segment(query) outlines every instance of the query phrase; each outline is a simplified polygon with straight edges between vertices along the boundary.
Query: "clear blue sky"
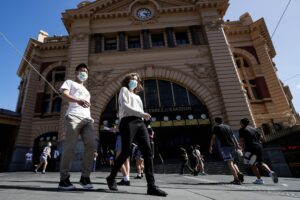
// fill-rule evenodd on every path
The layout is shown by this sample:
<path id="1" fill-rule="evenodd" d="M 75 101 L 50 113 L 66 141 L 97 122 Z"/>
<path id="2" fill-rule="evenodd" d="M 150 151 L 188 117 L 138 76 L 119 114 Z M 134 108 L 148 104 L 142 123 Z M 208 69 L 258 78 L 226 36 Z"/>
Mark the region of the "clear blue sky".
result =
<path id="1" fill-rule="evenodd" d="M 0 23 L 0 31 L 6 35 L 16 46 L 19 50 L 23 53 L 27 45 L 29 38 L 36 38 L 40 30 L 44 30 L 51 35 L 66 35 L 66 31 L 61 20 L 61 14 L 64 10 L 74 8 L 81 0 L 20 0 L 16 1 L 5 1 L 1 2 Z M 298 49 L 300 46 L 300 33 L 299 20 L 297 16 L 299 16 L 300 0 L 293 0 L 283 19 L 273 39 L 273 41 L 277 54 L 274 60 L 277 65 L 278 71 L 277 75 L 284 83 L 289 85 L 294 97 L 294 105 L 299 112 L 300 110 L 300 75 L 295 78 L 285 81 L 287 79 L 297 74 L 300 74 L 300 68 L 297 64 L 300 57 L 300 52 Z M 18 87 L 20 79 L 16 74 L 21 59 L 17 53 L 0 37 L 0 66 L 1 70 L 0 87 L 0 108 L 15 110 L 18 97 Z M 242 13 L 249 12 L 252 16 L 253 20 L 257 20 L 264 17 L 270 33 L 272 33 L 288 1 L 289 0 L 230 0 L 230 6 L 224 19 L 237 20 Z"/>

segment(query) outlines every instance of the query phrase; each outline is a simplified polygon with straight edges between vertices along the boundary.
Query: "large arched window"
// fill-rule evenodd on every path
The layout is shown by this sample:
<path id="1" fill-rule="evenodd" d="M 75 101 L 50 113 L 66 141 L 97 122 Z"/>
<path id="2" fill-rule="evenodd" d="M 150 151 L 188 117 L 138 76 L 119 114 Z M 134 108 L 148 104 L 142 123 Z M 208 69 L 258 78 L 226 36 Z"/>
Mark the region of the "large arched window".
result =
<path id="1" fill-rule="evenodd" d="M 167 115 L 168 120 L 178 120 L 179 118 L 183 120 L 188 119 L 208 119 L 208 112 L 206 106 L 202 104 L 196 96 L 193 93 L 189 92 L 186 88 L 179 85 L 170 81 L 153 79 L 143 80 L 144 91 L 139 93 L 144 105 L 144 110 L 150 113 L 155 120 L 159 121 L 163 121 Z M 111 100 L 102 114 L 100 122 L 110 125 L 114 125 L 117 118 L 116 113 L 118 109 L 117 98 L 117 93 Z"/>
<path id="2" fill-rule="evenodd" d="M 61 103 L 62 101 L 58 94 L 56 94 L 48 84 L 45 84 L 44 94 L 44 98 L 42 108 L 42 113 L 43 115 L 52 114 L 59 114 L 61 109 Z M 65 79 L 65 68 L 63 67 L 57 67 L 48 73 L 46 77 L 47 81 L 58 91 Z"/>

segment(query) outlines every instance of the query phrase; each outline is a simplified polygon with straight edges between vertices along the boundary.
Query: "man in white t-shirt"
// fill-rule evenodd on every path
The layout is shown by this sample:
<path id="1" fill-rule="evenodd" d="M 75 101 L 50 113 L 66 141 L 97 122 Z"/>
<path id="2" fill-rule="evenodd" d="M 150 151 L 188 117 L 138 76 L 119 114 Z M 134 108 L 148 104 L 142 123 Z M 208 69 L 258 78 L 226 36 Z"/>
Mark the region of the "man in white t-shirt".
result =
<path id="1" fill-rule="evenodd" d="M 88 67 L 82 63 L 76 67 L 75 75 L 75 80 L 66 80 L 61 87 L 60 90 L 64 99 L 69 102 L 69 106 L 66 112 L 65 117 L 65 121 L 66 135 L 64 143 L 62 156 L 60 170 L 60 182 L 58 188 L 64 190 L 71 190 L 76 188 L 70 181 L 70 175 L 69 171 L 71 170 L 72 163 L 75 153 L 76 143 L 80 134 L 83 141 L 84 147 L 84 153 L 82 163 L 82 173 L 80 183 L 85 189 L 89 189 L 93 188 L 90 179 L 90 175 L 92 167 L 95 147 L 95 134 L 93 124 L 94 120 L 91 118 L 90 109 L 90 94 L 88 90 L 84 87 L 83 83 L 87 80 L 88 76 Z"/>

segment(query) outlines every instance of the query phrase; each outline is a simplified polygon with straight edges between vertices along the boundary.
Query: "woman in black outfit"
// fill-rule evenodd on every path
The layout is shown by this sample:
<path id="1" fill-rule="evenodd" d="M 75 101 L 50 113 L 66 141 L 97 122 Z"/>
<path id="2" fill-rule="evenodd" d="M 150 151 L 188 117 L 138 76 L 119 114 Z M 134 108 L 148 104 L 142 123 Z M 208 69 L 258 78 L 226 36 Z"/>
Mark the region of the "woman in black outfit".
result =
<path id="1" fill-rule="evenodd" d="M 117 185 L 115 179 L 118 172 L 123 163 L 127 159 L 131 152 L 131 145 L 134 138 L 138 143 L 141 151 L 144 156 L 145 168 L 145 172 L 147 183 L 147 194 L 151 195 L 162 196 L 167 196 L 167 193 L 161 190 L 155 185 L 155 181 L 153 173 L 153 165 L 152 154 L 149 135 L 144 120 L 150 120 L 151 117 L 150 114 L 144 112 L 143 108 L 143 104 L 140 97 L 136 94 L 143 90 L 140 77 L 137 73 L 130 73 L 124 77 L 118 99 L 119 107 L 119 118 L 120 120 L 119 129 L 121 133 L 122 145 L 122 149 L 121 153 L 118 158 L 117 158 L 109 176 L 106 178 L 108 186 L 110 190 L 118 190 Z"/>

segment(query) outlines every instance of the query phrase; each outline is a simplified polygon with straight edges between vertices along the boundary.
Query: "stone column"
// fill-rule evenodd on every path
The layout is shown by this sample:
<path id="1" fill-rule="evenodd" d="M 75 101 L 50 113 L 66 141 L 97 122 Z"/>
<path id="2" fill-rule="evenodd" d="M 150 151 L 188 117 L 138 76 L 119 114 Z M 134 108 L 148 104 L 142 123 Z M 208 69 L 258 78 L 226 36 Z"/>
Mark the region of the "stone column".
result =
<path id="1" fill-rule="evenodd" d="M 89 23 L 87 20 L 85 25 L 81 24 L 80 29 L 78 26 L 76 30 L 70 32 L 71 43 L 70 43 L 68 59 L 69 57 L 69 66 L 67 67 L 66 74 L 66 80 L 69 79 L 74 80 L 75 74 L 75 69 L 78 64 L 83 63 L 85 63 L 89 68 L 89 37 L 90 33 L 89 28 Z M 77 143 L 75 155 L 72 165 L 72 170 L 75 171 L 80 171 L 81 169 L 81 164 L 84 148 L 83 142 L 79 136 L 79 139 Z M 64 131 L 60 133 L 59 132 L 58 141 L 59 141 L 58 146 L 58 150 L 63 153 L 63 142 L 65 138 L 65 135 Z M 89 90 L 88 86 L 87 88 L 87 83 L 84 83 L 84 86 Z M 91 97 L 91 102 L 93 102 L 93 98 L 96 98 L 92 96 Z M 90 67 L 89 69 L 90 73 L 92 70 Z M 62 104 L 66 104 L 65 100 Z"/>
<path id="2" fill-rule="evenodd" d="M 168 47 L 175 47 L 174 35 L 173 28 L 166 28 L 167 41 Z"/>
<path id="3" fill-rule="evenodd" d="M 150 37 L 148 36 L 150 36 L 148 28 L 147 30 L 142 30 L 143 45 L 143 48 L 146 49 L 150 49 Z"/>
<path id="4" fill-rule="evenodd" d="M 125 32 L 120 32 L 118 33 L 119 37 L 119 51 L 126 51 L 126 43 Z"/>
<path id="5" fill-rule="evenodd" d="M 200 45 L 199 30 L 199 26 L 193 25 L 194 26 L 190 26 L 190 30 L 192 39 L 193 45 Z"/>
<path id="6" fill-rule="evenodd" d="M 101 53 L 102 51 L 102 35 L 100 34 L 94 34 L 95 42 L 95 53 Z"/>
<path id="7" fill-rule="evenodd" d="M 208 43 L 218 82 L 220 91 L 224 106 L 225 114 L 224 112 L 224 117 L 226 117 L 225 122 L 232 126 L 236 130 L 240 127 L 239 123 L 240 119 L 246 117 L 253 121 L 253 119 L 250 106 L 246 96 L 241 85 L 239 76 L 235 66 L 235 64 L 232 53 L 230 50 L 225 34 L 222 27 L 222 20 L 212 20 L 210 17 L 207 21 L 204 17 L 203 22 L 205 26 L 205 30 L 207 37 Z"/>
<path id="8" fill-rule="evenodd" d="M 37 92 L 39 77 L 37 73 L 29 66 L 27 66 L 26 73 L 26 79 L 25 92 L 24 93 L 21 114 L 21 121 L 19 131 L 17 136 L 11 161 L 9 168 L 10 171 L 15 171 L 24 170 L 25 159 L 24 155 L 28 152 L 29 148 L 33 147 L 33 143 L 34 137 L 32 131 L 32 124 L 33 120 L 36 101 Z M 31 63 L 39 72 L 40 67 L 40 63 L 32 58 Z"/>

